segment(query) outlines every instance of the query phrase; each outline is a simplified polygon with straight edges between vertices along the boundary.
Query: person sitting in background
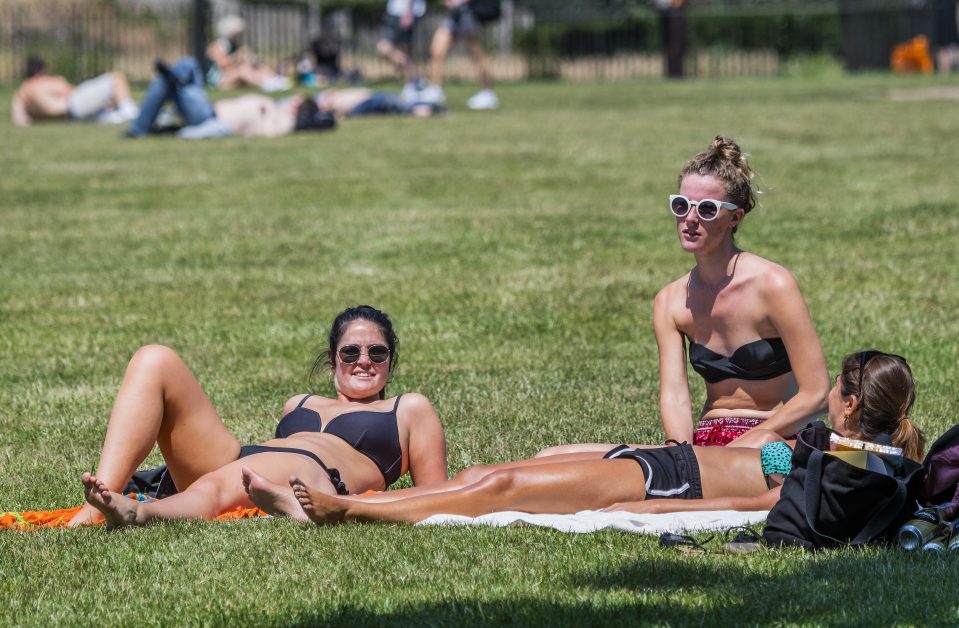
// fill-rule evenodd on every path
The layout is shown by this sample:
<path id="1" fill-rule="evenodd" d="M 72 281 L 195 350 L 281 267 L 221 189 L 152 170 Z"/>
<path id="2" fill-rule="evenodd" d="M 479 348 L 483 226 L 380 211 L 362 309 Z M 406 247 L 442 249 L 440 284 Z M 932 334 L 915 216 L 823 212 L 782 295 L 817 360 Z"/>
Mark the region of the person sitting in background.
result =
<path id="1" fill-rule="evenodd" d="M 443 113 L 446 109 L 440 104 L 426 102 L 408 101 L 404 97 L 388 92 L 376 92 L 370 89 L 358 88 L 333 88 L 322 91 L 315 96 L 315 100 L 321 111 L 331 112 L 338 119 L 369 115 L 411 115 L 417 117 L 426 117 Z"/>
<path id="2" fill-rule="evenodd" d="M 426 6 L 425 0 L 388 0 L 381 32 L 377 45 L 377 52 L 392 62 L 399 78 L 404 84 L 402 95 L 405 100 L 416 101 L 416 67 L 412 59 L 411 48 L 416 22 L 425 14 Z"/>
<path id="3" fill-rule="evenodd" d="M 218 38 L 207 47 L 207 56 L 211 64 L 207 76 L 209 86 L 224 90 L 229 90 L 237 87 L 248 86 L 256 87 L 268 92 L 287 90 L 291 87 L 290 80 L 254 60 L 248 48 L 243 45 L 243 37 L 245 29 L 245 23 L 243 19 L 232 14 L 220 20 L 217 26 Z"/>
<path id="4" fill-rule="evenodd" d="M 66 120 L 95 121 L 101 123 L 121 123 L 130 121 L 138 115 L 138 109 L 131 97 L 128 81 L 121 72 L 109 72 L 74 86 L 62 76 L 48 75 L 46 63 L 38 57 L 31 57 L 27 59 L 25 79 L 13 97 L 12 108 L 12 119 L 15 125 L 23 127 L 40 120 Z"/>
<path id="5" fill-rule="evenodd" d="M 275 137 L 298 131 L 330 129 L 336 124 L 331 114 L 322 111 L 312 99 L 296 96 L 278 101 L 266 96 L 253 94 L 211 102 L 204 89 L 201 71 L 195 59 L 187 56 L 171 68 L 159 60 L 155 64 L 158 74 L 149 87 L 137 117 L 126 132 L 126 137 L 141 137 L 155 131 L 155 124 L 165 102 L 173 102 L 185 125 L 178 133 L 179 138 L 198 139 L 236 135 L 247 137 Z"/>

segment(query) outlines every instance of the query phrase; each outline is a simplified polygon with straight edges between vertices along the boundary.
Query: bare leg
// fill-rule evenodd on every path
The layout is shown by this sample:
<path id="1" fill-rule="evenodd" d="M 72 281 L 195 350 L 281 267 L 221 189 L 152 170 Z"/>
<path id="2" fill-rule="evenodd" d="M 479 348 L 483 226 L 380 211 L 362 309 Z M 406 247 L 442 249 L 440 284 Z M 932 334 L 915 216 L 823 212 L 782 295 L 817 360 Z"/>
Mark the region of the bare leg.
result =
<path id="1" fill-rule="evenodd" d="M 487 57 L 480 39 L 476 36 L 467 38 L 466 43 L 470 51 L 472 57 L 477 67 L 482 88 L 487 89 L 492 89 L 492 80 Z"/>
<path id="2" fill-rule="evenodd" d="M 110 417 L 95 477 L 111 491 L 120 491 L 136 469 L 146 458 L 155 444 L 159 445 L 176 485 L 183 490 L 201 476 L 236 459 L 240 449 L 239 443 L 225 426 L 188 367 L 172 349 L 158 345 L 151 345 L 140 348 L 130 360 Z M 74 526 L 101 520 L 94 507 L 87 505 L 68 524 Z"/>
<path id="3" fill-rule="evenodd" d="M 599 459 L 608 449 L 600 453 L 577 453 L 554 456 L 546 460 L 536 458 L 489 465 L 476 465 L 462 470 L 447 482 L 429 486 L 407 488 L 360 495 L 343 496 L 343 499 L 372 503 L 389 502 L 416 496 L 448 492 L 466 487 L 497 471 L 508 469 L 555 463 Z"/>
<path id="4" fill-rule="evenodd" d="M 445 69 L 445 59 L 453 42 L 452 33 L 447 29 L 441 27 L 435 31 L 431 44 L 431 81 L 434 85 L 441 86 L 443 85 Z"/>
<path id="5" fill-rule="evenodd" d="M 113 72 L 114 90 L 113 99 L 116 104 L 123 103 L 131 99 L 131 94 L 129 84 L 124 74 L 120 72 Z"/>
<path id="6" fill-rule="evenodd" d="M 573 444 L 550 447 L 542 450 L 537 453 L 534 458 L 550 457 L 558 455 L 566 455 L 574 453 L 583 453 L 588 452 L 602 455 L 619 445 L 618 444 L 583 443 L 581 444 Z M 629 445 L 633 448 L 637 445 Z"/>
<path id="7" fill-rule="evenodd" d="M 294 481 L 294 492 L 308 517 L 316 523 L 333 523 L 361 521 L 417 522 L 435 514 L 444 513 L 474 516 L 505 510 L 515 510 L 532 513 L 573 513 L 586 509 L 597 509 L 619 502 L 645 500 L 645 477 L 640 465 L 631 460 L 598 460 L 539 465 L 498 471 L 463 489 L 432 495 L 427 495 L 386 503 L 368 503 L 338 498 L 308 488 L 301 482 Z"/>
<path id="8" fill-rule="evenodd" d="M 133 525 L 140 526 L 156 521 L 196 519 L 211 520 L 221 513 L 237 507 L 250 507 L 254 505 L 245 490 L 242 479 L 242 468 L 247 467 L 255 474 L 259 474 L 267 482 L 275 484 L 293 475 L 306 477 L 317 486 L 329 481 L 318 465 L 309 458 L 298 454 L 278 452 L 256 454 L 231 463 L 205 475 L 178 494 L 150 503 L 138 502 L 111 491 L 95 477 L 85 473 L 83 477 L 85 493 L 89 504 L 104 514 L 109 528 Z"/>

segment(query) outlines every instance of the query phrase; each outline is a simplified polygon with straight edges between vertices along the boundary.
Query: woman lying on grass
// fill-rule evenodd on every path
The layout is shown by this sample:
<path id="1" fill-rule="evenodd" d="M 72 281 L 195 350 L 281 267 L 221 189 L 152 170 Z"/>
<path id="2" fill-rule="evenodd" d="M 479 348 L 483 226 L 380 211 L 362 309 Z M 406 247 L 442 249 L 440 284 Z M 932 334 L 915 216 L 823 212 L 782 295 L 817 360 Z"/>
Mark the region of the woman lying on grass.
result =
<path id="1" fill-rule="evenodd" d="M 648 448 L 615 447 L 599 460 L 583 454 L 571 454 L 467 470 L 448 483 L 432 489 L 410 489 L 394 492 L 389 501 L 359 497 L 336 497 L 323 487 L 310 487 L 308 481 L 291 478 L 296 505 L 287 488 L 271 484 L 248 468 L 243 471 L 253 502 L 265 510 L 322 523 L 361 521 L 415 522 L 440 513 L 476 516 L 498 511 L 567 514 L 589 509 L 622 510 L 640 513 L 655 513 L 712 510 L 767 510 L 777 501 L 784 476 L 790 472 L 792 449 L 780 438 L 760 448 L 679 446 Z M 907 416 L 916 396 L 911 371 L 904 359 L 877 351 L 848 355 L 828 397 L 829 418 L 834 429 L 845 436 L 867 440 L 890 434 L 892 446 L 901 447 L 907 457 L 919 460 L 925 440 Z"/>
<path id="2" fill-rule="evenodd" d="M 668 197 L 681 247 L 696 258 L 693 270 L 662 288 L 653 301 L 653 322 L 659 353 L 660 387 L 660 414 L 667 439 L 702 445 L 762 446 L 770 432 L 786 438 L 824 410 L 830 383 L 821 346 L 797 282 L 786 268 L 739 248 L 733 236 L 757 201 L 753 172 L 739 146 L 731 139 L 718 135 L 710 146 L 687 162 L 678 176 L 678 193 Z M 694 427 L 686 365 L 687 352 L 690 365 L 706 381 L 706 399 Z M 601 455 L 611 445 L 583 444 L 554 447 L 543 451 L 540 455 L 590 451 Z M 754 434 L 748 433 L 757 426 L 763 428 Z"/>
<path id="3" fill-rule="evenodd" d="M 241 468 L 247 467 L 269 480 L 279 483 L 296 474 L 316 489 L 340 495 L 385 489 L 409 470 L 416 487 L 447 481 L 445 435 L 429 399 L 415 392 L 385 399 L 385 389 L 397 360 L 397 339 L 388 315 L 367 305 L 346 309 L 336 317 L 330 330 L 328 350 L 315 360 L 314 372 L 327 363 L 332 372 L 336 398 L 300 394 L 288 400 L 274 439 L 257 446 L 242 446 L 226 427 L 188 368 L 172 350 L 161 346 L 146 346 L 132 357 L 113 408 L 96 475 L 82 474 L 87 504 L 70 524 L 92 523 L 104 513 L 108 528 L 174 519 L 209 519 L 236 507 L 252 507 L 241 478 Z M 159 446 L 180 493 L 151 503 L 138 502 L 118 494 L 156 442 Z"/>

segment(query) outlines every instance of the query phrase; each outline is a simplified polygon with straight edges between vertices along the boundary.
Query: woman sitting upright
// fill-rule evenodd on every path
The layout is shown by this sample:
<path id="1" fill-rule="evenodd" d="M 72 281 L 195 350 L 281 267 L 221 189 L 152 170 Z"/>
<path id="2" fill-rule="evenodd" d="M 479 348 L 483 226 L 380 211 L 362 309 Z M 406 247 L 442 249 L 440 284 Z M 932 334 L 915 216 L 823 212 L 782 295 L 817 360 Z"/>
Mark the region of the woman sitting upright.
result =
<path id="1" fill-rule="evenodd" d="M 678 177 L 679 192 L 668 197 L 681 247 L 695 258 L 693 270 L 662 288 L 653 301 L 653 322 L 659 352 L 660 412 L 666 439 L 702 445 L 762 446 L 760 434 L 748 434 L 757 426 L 786 438 L 825 408 L 829 382 L 823 352 L 798 284 L 784 267 L 737 247 L 735 234 L 746 216 L 757 204 L 754 174 L 739 146 L 731 139 L 718 135 L 709 147 L 686 163 Z M 688 357 L 691 367 L 706 381 L 706 398 L 695 425 L 685 363 Z M 609 445 L 563 445 L 542 451 L 540 455 L 586 451 L 603 452 Z"/>

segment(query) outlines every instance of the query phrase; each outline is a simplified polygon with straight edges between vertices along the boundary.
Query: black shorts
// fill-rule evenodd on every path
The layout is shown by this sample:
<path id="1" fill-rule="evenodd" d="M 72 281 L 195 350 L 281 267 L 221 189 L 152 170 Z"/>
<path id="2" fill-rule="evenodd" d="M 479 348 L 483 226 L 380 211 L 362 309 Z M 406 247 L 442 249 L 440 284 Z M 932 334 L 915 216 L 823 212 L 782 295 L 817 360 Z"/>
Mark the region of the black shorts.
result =
<path id="1" fill-rule="evenodd" d="M 634 449 L 622 444 L 605 454 L 604 459 L 629 458 L 634 460 L 642 467 L 646 480 L 646 499 L 702 499 L 702 487 L 699 466 L 691 445 L 684 443 L 676 446 L 642 449 Z"/>
<path id="2" fill-rule="evenodd" d="M 382 40 L 387 40 L 397 47 L 409 47 L 411 44 L 417 20 L 415 17 L 409 28 L 403 28 L 401 25 L 401 18 L 385 13 L 379 37 Z"/>

